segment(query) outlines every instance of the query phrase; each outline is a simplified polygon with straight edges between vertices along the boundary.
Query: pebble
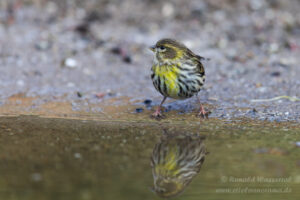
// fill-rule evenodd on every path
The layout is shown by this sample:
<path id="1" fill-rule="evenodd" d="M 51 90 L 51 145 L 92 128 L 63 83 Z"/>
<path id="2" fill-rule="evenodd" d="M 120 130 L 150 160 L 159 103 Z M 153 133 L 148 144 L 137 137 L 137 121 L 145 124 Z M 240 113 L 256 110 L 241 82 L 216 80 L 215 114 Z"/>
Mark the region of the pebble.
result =
<path id="1" fill-rule="evenodd" d="M 25 83 L 24 82 L 23 80 L 18 80 L 17 83 L 18 86 L 23 87 Z"/>
<path id="2" fill-rule="evenodd" d="M 123 59 L 123 61 L 127 63 L 131 63 L 132 61 L 131 57 L 127 55 L 128 56 L 124 56 Z"/>
<path id="3" fill-rule="evenodd" d="M 78 159 L 82 159 L 80 158 L 82 157 L 80 153 L 74 153 L 74 158 Z"/>
<path id="4" fill-rule="evenodd" d="M 272 72 L 271 75 L 271 76 L 276 77 L 278 77 L 282 74 L 278 71 L 274 71 L 276 72 Z"/>
<path id="5" fill-rule="evenodd" d="M 67 84 L 67 88 L 68 87 L 70 88 L 75 87 L 75 83 L 71 82 L 68 82 Z"/>
<path id="6" fill-rule="evenodd" d="M 142 108 L 136 108 L 136 113 L 140 113 L 144 111 L 144 109 Z"/>
<path id="7" fill-rule="evenodd" d="M 263 154 L 268 152 L 270 150 L 266 148 L 258 148 L 253 151 L 258 154 Z"/>
<path id="8" fill-rule="evenodd" d="M 225 49 L 228 45 L 228 40 L 224 38 L 221 38 L 217 43 L 217 47 L 221 49 Z"/>
<path id="9" fill-rule="evenodd" d="M 84 68 L 83 71 L 84 74 L 87 75 L 92 75 L 93 73 L 90 69 L 86 68 Z"/>
<path id="10" fill-rule="evenodd" d="M 152 102 L 152 100 L 148 99 L 147 98 L 144 102 L 145 105 L 149 106 Z"/>
<path id="11" fill-rule="evenodd" d="M 258 87 L 258 91 L 261 93 L 264 93 L 268 90 L 267 87 L 261 87 L 259 89 Z"/>
<path id="12" fill-rule="evenodd" d="M 69 68 L 76 68 L 78 65 L 77 61 L 75 59 L 71 58 L 65 58 L 67 59 L 63 60 L 62 65 Z"/>
<path id="13" fill-rule="evenodd" d="M 270 44 L 269 48 L 269 52 L 270 54 L 275 53 L 277 53 L 279 51 L 279 47 L 280 48 L 278 43 L 273 43 L 271 44 Z"/>
<path id="14" fill-rule="evenodd" d="M 107 93 L 102 93 L 100 92 L 95 95 L 95 96 L 100 99 L 104 97 L 106 94 Z"/>
<path id="15" fill-rule="evenodd" d="M 38 50 L 42 51 L 43 50 L 47 50 L 51 47 L 51 43 L 49 41 L 45 40 L 41 41 L 35 44 L 35 48 Z"/>
<path id="16" fill-rule="evenodd" d="M 279 155 L 285 155 L 288 153 L 284 150 L 279 148 L 258 148 L 254 150 L 255 153 L 260 154 L 264 154 Z"/>
<path id="17" fill-rule="evenodd" d="M 173 5 L 170 3 L 165 3 L 162 7 L 162 11 L 161 11 L 163 16 L 165 17 L 169 17 L 173 16 L 175 10 Z"/>
<path id="18" fill-rule="evenodd" d="M 106 91 L 106 95 L 107 93 L 110 97 L 115 96 L 116 96 L 116 93 L 111 90 L 112 89 L 107 89 Z"/>
<path id="19" fill-rule="evenodd" d="M 83 96 L 81 92 L 78 92 L 76 93 L 79 98 L 81 98 Z"/>
<path id="20" fill-rule="evenodd" d="M 264 5 L 264 2 L 260 0 L 251 0 L 250 2 L 250 6 L 252 10 L 257 10 L 261 9 Z"/>
<path id="21" fill-rule="evenodd" d="M 279 64 L 282 66 L 288 66 L 292 65 L 296 63 L 295 59 L 291 58 L 282 58 L 279 60 Z"/>
<path id="22" fill-rule="evenodd" d="M 90 27 L 89 23 L 84 22 L 82 23 L 77 25 L 74 29 L 75 31 L 82 35 L 88 35 L 86 34 L 90 33 Z"/>
<path id="23" fill-rule="evenodd" d="M 111 50 L 112 53 L 117 55 L 121 54 L 122 50 L 120 47 L 113 47 Z"/>
<path id="24" fill-rule="evenodd" d="M 295 143 L 297 147 L 300 147 L 300 141 L 298 141 Z"/>
<path id="25" fill-rule="evenodd" d="M 118 55 L 119 55 L 121 56 L 123 61 L 127 63 L 131 63 L 132 61 L 131 55 L 130 57 L 127 52 L 126 53 L 125 49 L 123 49 L 120 47 L 115 47 L 111 49 L 111 53 Z"/>
<path id="26" fill-rule="evenodd" d="M 34 173 L 31 175 L 31 179 L 36 182 L 38 182 L 42 180 L 42 178 L 41 174 L 37 173 Z"/>

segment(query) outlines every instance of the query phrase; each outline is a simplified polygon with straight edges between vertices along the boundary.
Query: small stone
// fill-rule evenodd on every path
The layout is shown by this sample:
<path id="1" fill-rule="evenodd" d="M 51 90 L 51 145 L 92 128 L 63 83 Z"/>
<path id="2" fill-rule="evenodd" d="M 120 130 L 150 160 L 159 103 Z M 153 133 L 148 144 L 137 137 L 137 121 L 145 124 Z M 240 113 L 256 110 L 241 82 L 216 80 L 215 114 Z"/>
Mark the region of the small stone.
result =
<path id="1" fill-rule="evenodd" d="M 226 48 L 228 44 L 228 40 L 224 38 L 222 38 L 218 41 L 217 46 L 221 49 L 225 49 Z"/>
<path id="2" fill-rule="evenodd" d="M 279 64 L 282 66 L 289 66 L 294 64 L 297 62 L 292 58 L 282 58 L 279 60 Z"/>
<path id="3" fill-rule="evenodd" d="M 32 73 L 36 76 L 42 76 L 42 73 L 40 71 L 36 70 Z"/>
<path id="4" fill-rule="evenodd" d="M 291 43 L 288 44 L 288 48 L 289 47 L 292 52 L 293 50 L 293 52 L 298 50 L 300 48 L 298 44 L 296 43 L 291 42 Z"/>
<path id="5" fill-rule="evenodd" d="M 278 71 L 274 71 L 276 72 L 272 72 L 271 75 L 271 76 L 276 77 L 278 77 L 282 74 Z"/>
<path id="6" fill-rule="evenodd" d="M 254 54 L 252 51 L 248 51 L 246 55 L 248 59 L 250 59 L 254 58 L 255 55 Z"/>
<path id="7" fill-rule="evenodd" d="M 95 43 L 95 47 L 97 48 L 103 46 L 105 43 L 105 41 L 101 40 L 97 40 Z"/>
<path id="8" fill-rule="evenodd" d="M 63 60 L 62 65 L 69 68 L 76 68 L 77 66 L 78 65 L 76 60 L 72 58 L 65 58 L 67 59 Z"/>
<path id="9" fill-rule="evenodd" d="M 46 40 L 43 40 L 35 44 L 35 48 L 38 50 L 42 51 L 43 50 L 48 50 L 51 46 L 50 42 Z"/>
<path id="10" fill-rule="evenodd" d="M 269 149 L 267 148 L 258 148 L 254 150 L 255 153 L 260 154 L 268 153 L 269 151 Z"/>
<path id="11" fill-rule="evenodd" d="M 250 2 L 250 6 L 252 10 L 257 10 L 261 9 L 264 5 L 264 2 L 260 0 L 251 0 Z"/>
<path id="12" fill-rule="evenodd" d="M 144 109 L 142 108 L 136 108 L 136 113 L 140 113 L 144 111 Z"/>
<path id="13" fill-rule="evenodd" d="M 148 99 L 147 98 L 144 102 L 145 105 L 149 106 L 152 102 L 152 100 Z"/>
<path id="14" fill-rule="evenodd" d="M 112 53 L 117 55 L 121 54 L 122 50 L 120 47 L 113 47 L 111 50 Z"/>
<path id="15" fill-rule="evenodd" d="M 232 48 L 228 48 L 226 51 L 226 55 L 231 59 L 235 58 L 235 56 L 236 58 L 238 53 L 237 50 Z"/>
<path id="16" fill-rule="evenodd" d="M 81 98 L 83 96 L 81 92 L 78 92 L 76 93 L 79 98 Z"/>
<path id="17" fill-rule="evenodd" d="M 263 93 L 267 91 L 267 87 L 260 87 L 259 89 L 258 87 L 258 91 L 261 93 Z"/>
<path id="18" fill-rule="evenodd" d="M 84 22 L 82 23 L 77 25 L 74 29 L 75 31 L 83 36 L 89 34 L 90 32 L 90 24 L 86 22 Z"/>
<path id="19" fill-rule="evenodd" d="M 93 147 L 92 150 L 95 151 L 99 151 L 100 150 L 100 146 L 97 145 Z"/>
<path id="20" fill-rule="evenodd" d="M 99 21 L 100 17 L 99 12 L 95 11 L 90 11 L 92 12 L 87 13 L 86 17 L 83 19 L 88 22 L 92 22 Z"/>
<path id="21" fill-rule="evenodd" d="M 124 56 L 123 59 L 123 61 L 127 63 L 131 63 L 132 61 L 131 57 L 127 55 L 128 56 Z"/>
<path id="22" fill-rule="evenodd" d="M 298 141 L 295 143 L 297 147 L 300 147 L 300 141 Z"/>
<path id="23" fill-rule="evenodd" d="M 68 82 L 67 85 L 67 87 L 71 87 L 69 88 L 75 87 L 75 84 L 72 82 Z"/>
<path id="24" fill-rule="evenodd" d="M 272 148 L 269 150 L 269 154 L 274 155 L 279 155 L 279 156 L 288 154 L 288 152 L 282 149 L 278 148 Z"/>
<path id="25" fill-rule="evenodd" d="M 78 159 L 82 159 L 80 158 L 82 157 L 80 153 L 74 153 L 74 158 Z"/>
<path id="26" fill-rule="evenodd" d="M 111 96 L 111 97 L 116 95 L 116 93 L 112 91 L 110 90 L 112 89 L 107 89 L 106 92 L 107 95 Z"/>
<path id="27" fill-rule="evenodd" d="M 277 43 L 272 43 L 271 45 L 270 43 L 269 49 L 269 53 L 277 53 L 279 50 L 279 44 Z"/>
<path id="28" fill-rule="evenodd" d="M 88 68 L 84 68 L 83 71 L 84 74 L 87 75 L 92 75 L 93 72 L 89 69 Z"/>
<path id="29" fill-rule="evenodd" d="M 112 53 L 118 55 L 120 55 L 121 56 L 123 61 L 127 63 L 131 63 L 132 61 L 131 55 L 130 57 L 126 51 L 124 51 L 126 50 L 120 47 L 115 47 L 110 50 L 111 52 Z"/>
<path id="30" fill-rule="evenodd" d="M 95 95 L 95 96 L 100 99 L 104 97 L 106 94 L 107 93 L 102 93 L 100 92 Z"/>
<path id="31" fill-rule="evenodd" d="M 24 82 L 23 80 L 18 80 L 17 83 L 18 86 L 23 87 L 25 83 Z"/>
<path id="32" fill-rule="evenodd" d="M 255 87 L 258 88 L 262 87 L 262 83 L 257 83 L 256 82 Z"/>
<path id="33" fill-rule="evenodd" d="M 36 182 L 38 182 L 42 180 L 42 178 L 41 174 L 37 173 L 34 173 L 31 175 L 31 179 Z"/>
<path id="34" fill-rule="evenodd" d="M 298 183 L 299 185 L 300 181 L 300 175 L 296 175 L 295 177 L 294 175 L 294 183 Z M 300 167 L 300 160 L 298 163 Z"/>
<path id="35" fill-rule="evenodd" d="M 174 6 L 170 3 L 165 3 L 162 7 L 162 15 L 165 17 L 169 17 L 173 16 L 174 12 Z"/>

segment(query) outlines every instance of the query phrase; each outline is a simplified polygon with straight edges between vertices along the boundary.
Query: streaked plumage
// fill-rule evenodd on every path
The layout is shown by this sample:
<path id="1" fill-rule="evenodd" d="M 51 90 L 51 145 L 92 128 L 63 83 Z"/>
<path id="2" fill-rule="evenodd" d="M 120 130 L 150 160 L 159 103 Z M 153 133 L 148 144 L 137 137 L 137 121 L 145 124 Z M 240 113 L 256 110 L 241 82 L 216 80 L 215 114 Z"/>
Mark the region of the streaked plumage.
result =
<path id="1" fill-rule="evenodd" d="M 161 139 L 161 141 L 154 147 L 151 159 L 152 172 L 154 181 L 154 190 L 159 196 L 164 197 L 170 197 L 175 196 L 179 194 L 184 191 L 184 190 L 192 180 L 199 172 L 202 165 L 205 159 L 205 155 L 207 154 L 205 146 L 203 142 L 203 138 L 194 136 L 187 136 L 179 135 L 177 136 L 167 136 Z"/>
<path id="2" fill-rule="evenodd" d="M 169 97 L 176 99 L 184 99 L 189 98 L 193 96 L 199 92 L 203 86 L 205 81 L 205 71 L 201 61 L 204 58 L 195 54 L 189 49 L 184 45 L 174 40 L 170 39 L 163 39 L 158 41 L 152 49 L 155 54 L 151 77 L 155 88 L 165 97 L 162 104 L 166 98 Z M 160 115 L 160 106 L 156 114 Z"/>

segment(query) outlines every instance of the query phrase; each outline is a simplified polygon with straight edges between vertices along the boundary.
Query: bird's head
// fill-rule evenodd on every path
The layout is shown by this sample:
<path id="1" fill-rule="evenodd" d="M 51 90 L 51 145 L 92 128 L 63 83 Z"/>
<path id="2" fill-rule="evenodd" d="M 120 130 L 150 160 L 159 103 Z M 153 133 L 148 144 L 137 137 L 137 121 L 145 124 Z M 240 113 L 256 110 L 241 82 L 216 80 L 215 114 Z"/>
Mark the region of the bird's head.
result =
<path id="1" fill-rule="evenodd" d="M 175 40 L 171 39 L 162 39 L 158 41 L 154 46 L 150 47 L 150 50 L 154 52 L 156 60 L 161 63 L 172 63 L 181 59 L 186 55 L 189 50 L 185 45 Z"/>

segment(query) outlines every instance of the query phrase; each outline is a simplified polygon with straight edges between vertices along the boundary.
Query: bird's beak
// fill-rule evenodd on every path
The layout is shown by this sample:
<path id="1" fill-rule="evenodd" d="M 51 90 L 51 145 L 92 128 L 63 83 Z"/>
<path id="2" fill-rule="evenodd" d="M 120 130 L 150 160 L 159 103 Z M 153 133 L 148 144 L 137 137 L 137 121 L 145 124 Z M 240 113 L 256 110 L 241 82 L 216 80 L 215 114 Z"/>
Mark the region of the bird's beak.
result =
<path id="1" fill-rule="evenodd" d="M 153 52 L 155 52 L 155 46 L 151 46 L 151 47 L 148 48 Z"/>

